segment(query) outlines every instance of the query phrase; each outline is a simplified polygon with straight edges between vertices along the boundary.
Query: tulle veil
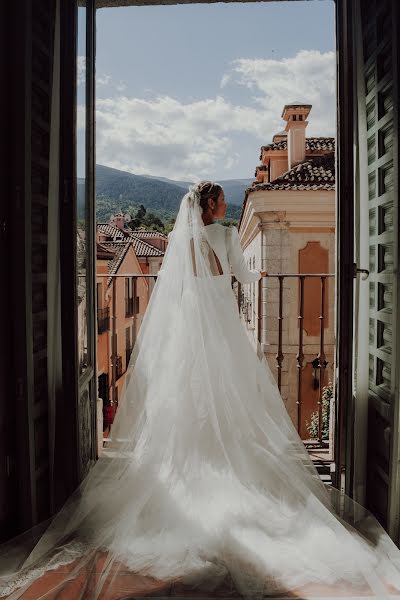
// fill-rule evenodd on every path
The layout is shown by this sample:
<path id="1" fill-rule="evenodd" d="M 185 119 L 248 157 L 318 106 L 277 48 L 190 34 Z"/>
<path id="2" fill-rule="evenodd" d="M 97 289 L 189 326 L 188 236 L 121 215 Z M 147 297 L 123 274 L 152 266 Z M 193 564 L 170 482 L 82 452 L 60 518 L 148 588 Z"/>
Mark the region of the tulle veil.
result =
<path id="1" fill-rule="evenodd" d="M 0 595 L 15 599 L 30 591 L 32 598 L 122 598 L 133 592 L 129 572 L 171 583 L 178 581 L 203 590 L 210 598 L 228 576 L 240 595 L 250 598 L 287 592 L 293 597 L 308 598 L 306 591 L 299 597 L 292 590 L 308 584 L 328 584 L 344 594 L 349 584 L 376 599 L 391 598 L 396 588 L 400 591 L 400 551 L 369 512 L 335 489 L 328 489 L 321 481 L 287 413 L 261 348 L 255 353 L 241 327 L 234 322 L 235 299 L 230 287 L 231 275 L 219 273 L 203 221 L 197 188 L 193 186 L 182 200 L 160 272 L 133 349 L 125 379 L 123 392 L 112 428 L 112 450 L 100 458 L 74 494 L 51 520 L 0 546 Z M 37 584 L 47 577 L 47 586 Z"/>

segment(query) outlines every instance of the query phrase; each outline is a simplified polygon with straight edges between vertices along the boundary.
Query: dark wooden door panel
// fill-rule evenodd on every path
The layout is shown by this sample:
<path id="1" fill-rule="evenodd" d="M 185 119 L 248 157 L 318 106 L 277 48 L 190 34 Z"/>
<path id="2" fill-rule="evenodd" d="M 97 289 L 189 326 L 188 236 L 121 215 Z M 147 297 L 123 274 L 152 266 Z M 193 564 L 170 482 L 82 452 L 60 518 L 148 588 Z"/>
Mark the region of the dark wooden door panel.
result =
<path id="1" fill-rule="evenodd" d="M 398 167 L 398 115 L 399 101 L 398 78 L 398 43 L 396 25 L 398 14 L 398 4 L 392 0 L 361 0 L 363 54 L 362 68 L 364 77 L 366 145 L 368 190 L 366 197 L 361 198 L 362 207 L 369 220 L 368 242 L 369 250 L 369 310 L 364 319 L 369 330 L 368 417 L 367 474 L 367 505 L 394 537 L 397 537 L 394 513 L 398 511 L 397 501 L 394 497 L 398 476 L 396 465 L 399 402 L 397 386 L 398 375 L 397 370 L 398 353 L 397 342 L 399 324 L 397 310 L 399 277 L 398 273 L 399 247 L 398 233 L 399 225 Z"/>

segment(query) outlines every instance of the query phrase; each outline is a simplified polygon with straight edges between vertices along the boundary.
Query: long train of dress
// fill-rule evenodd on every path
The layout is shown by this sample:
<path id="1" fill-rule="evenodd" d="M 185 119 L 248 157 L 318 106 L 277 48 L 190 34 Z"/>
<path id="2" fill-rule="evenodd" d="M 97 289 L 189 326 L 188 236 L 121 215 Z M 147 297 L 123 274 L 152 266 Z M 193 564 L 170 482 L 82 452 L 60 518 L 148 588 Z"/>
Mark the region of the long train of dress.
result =
<path id="1" fill-rule="evenodd" d="M 10 563 L 9 575 L 0 578 L 0 594 L 15 598 L 131 598 L 147 578 L 168 590 L 197 589 L 198 596 L 215 597 L 229 578 L 230 593 L 252 598 L 282 594 L 299 598 L 316 598 L 323 588 L 336 597 L 400 598 L 400 552 L 369 512 L 323 484 L 290 420 L 264 355 L 254 351 L 241 324 L 229 274 L 194 280 L 193 285 L 175 292 L 176 281 L 161 281 L 168 272 L 162 274 L 153 292 L 154 297 L 146 315 L 146 334 L 138 343 L 127 374 L 124 393 L 113 428 L 114 457 L 102 456 L 82 485 L 50 523 L 44 535 L 20 538 L 28 552 L 16 573 L 14 557 L 21 551 L 15 540 L 1 549 L 2 561 Z M 159 285 L 163 285 L 163 297 L 156 296 Z M 343 499 L 345 510 L 338 508 Z"/>

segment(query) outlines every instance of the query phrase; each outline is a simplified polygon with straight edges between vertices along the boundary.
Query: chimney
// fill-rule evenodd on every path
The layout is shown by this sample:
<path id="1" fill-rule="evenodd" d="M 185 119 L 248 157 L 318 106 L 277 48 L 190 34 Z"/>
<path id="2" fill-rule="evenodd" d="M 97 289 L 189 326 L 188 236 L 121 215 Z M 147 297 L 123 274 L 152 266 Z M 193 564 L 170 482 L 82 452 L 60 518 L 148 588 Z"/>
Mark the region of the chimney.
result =
<path id="1" fill-rule="evenodd" d="M 288 168 L 289 170 L 305 160 L 306 128 L 308 124 L 307 118 L 313 105 L 298 103 L 285 105 L 281 116 L 287 123 L 285 130 L 287 134 L 288 162 Z"/>
<path id="2" fill-rule="evenodd" d="M 273 143 L 277 142 L 276 143 L 287 139 L 287 134 L 285 130 L 282 131 L 278 133 L 273 136 L 272 141 Z"/>
<path id="3" fill-rule="evenodd" d="M 110 221 L 110 223 L 116 227 L 117 227 L 122 230 L 125 230 L 125 219 L 123 214 L 121 213 L 116 213 L 118 214 L 114 214 Z"/>

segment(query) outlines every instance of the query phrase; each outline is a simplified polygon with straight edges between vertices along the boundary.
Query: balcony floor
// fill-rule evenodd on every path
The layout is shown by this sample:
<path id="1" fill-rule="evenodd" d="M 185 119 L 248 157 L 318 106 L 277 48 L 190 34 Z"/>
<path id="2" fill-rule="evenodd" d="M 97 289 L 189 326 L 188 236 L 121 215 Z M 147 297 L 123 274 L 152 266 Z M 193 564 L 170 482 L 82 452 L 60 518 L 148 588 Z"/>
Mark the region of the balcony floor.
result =
<path id="1" fill-rule="evenodd" d="M 181 600 L 238 600 L 243 597 L 236 590 L 231 580 L 227 579 L 220 587 L 209 594 L 184 585 L 178 580 L 164 582 L 123 570 L 123 565 L 115 562 L 106 579 L 106 584 L 112 580 L 112 589 L 102 591 L 97 600 L 143 600 L 153 596 L 160 600 L 174 598 Z M 43 597 L 54 600 L 92 600 L 95 586 L 101 576 L 105 556 L 98 558 L 85 566 L 70 581 L 66 581 L 66 576 L 73 570 L 75 562 L 46 573 L 35 581 L 19 598 L 23 600 L 36 600 Z M 278 600 L 367 600 L 371 598 L 365 589 L 350 587 L 339 592 L 336 586 L 315 585 L 278 595 L 263 597 Z M 391 598 L 400 600 L 400 593 L 388 584 L 388 592 L 392 594 Z M 54 586 L 63 581 L 61 588 L 56 589 L 46 595 Z"/>

